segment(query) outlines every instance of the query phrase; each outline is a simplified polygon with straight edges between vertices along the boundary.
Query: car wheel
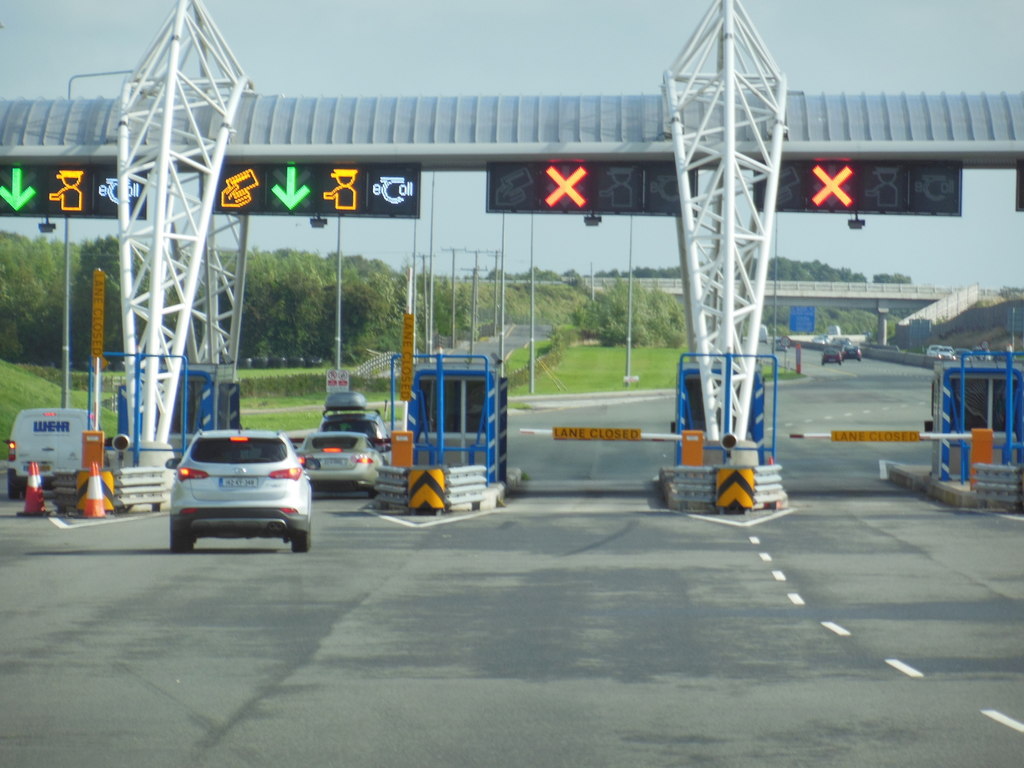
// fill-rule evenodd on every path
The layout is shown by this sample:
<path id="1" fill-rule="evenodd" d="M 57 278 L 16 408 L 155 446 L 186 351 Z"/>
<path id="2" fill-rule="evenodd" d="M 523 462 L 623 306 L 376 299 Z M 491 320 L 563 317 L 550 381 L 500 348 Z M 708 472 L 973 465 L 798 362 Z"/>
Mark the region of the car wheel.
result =
<path id="1" fill-rule="evenodd" d="M 294 532 L 291 538 L 291 549 L 293 553 L 305 553 L 309 551 L 311 543 L 311 531 L 309 532 Z"/>
<path id="2" fill-rule="evenodd" d="M 172 531 L 170 535 L 170 550 L 174 553 L 185 553 L 193 551 L 195 540 L 190 536 Z"/>
<path id="3" fill-rule="evenodd" d="M 8 496 L 9 500 L 17 500 L 21 498 L 23 494 L 22 488 L 20 486 L 16 481 L 13 469 L 8 476 Z"/>

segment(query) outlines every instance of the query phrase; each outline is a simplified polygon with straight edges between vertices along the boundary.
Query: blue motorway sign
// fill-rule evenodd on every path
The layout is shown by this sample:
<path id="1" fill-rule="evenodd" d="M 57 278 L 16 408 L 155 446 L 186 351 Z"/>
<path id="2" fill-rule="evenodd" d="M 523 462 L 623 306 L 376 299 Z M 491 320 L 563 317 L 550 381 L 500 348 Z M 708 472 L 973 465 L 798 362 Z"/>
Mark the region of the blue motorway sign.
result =
<path id="1" fill-rule="evenodd" d="M 815 328 L 815 307 L 811 306 L 794 306 L 790 308 L 790 320 L 789 324 L 791 332 L 802 333 L 813 333 Z"/>

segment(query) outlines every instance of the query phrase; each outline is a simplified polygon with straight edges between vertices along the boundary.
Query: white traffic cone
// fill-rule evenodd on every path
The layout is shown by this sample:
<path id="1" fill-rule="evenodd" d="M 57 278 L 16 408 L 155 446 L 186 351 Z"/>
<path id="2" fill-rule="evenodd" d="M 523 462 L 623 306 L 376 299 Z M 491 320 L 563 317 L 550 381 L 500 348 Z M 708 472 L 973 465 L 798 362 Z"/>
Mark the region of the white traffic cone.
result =
<path id="1" fill-rule="evenodd" d="M 91 464 L 90 476 L 87 485 L 86 497 L 83 512 L 83 518 L 106 518 L 104 506 L 104 495 L 102 482 L 97 462 Z"/>

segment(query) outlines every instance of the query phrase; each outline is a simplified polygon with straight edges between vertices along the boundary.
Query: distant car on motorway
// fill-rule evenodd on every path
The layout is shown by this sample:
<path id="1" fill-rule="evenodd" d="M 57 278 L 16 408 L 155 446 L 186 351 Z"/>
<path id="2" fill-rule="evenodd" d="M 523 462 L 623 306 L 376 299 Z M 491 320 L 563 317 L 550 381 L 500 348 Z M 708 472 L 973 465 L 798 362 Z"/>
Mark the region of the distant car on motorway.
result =
<path id="1" fill-rule="evenodd" d="M 318 467 L 306 469 L 315 490 L 330 488 L 350 488 L 366 491 L 372 499 L 376 494 L 375 485 L 379 470 L 386 463 L 384 457 L 371 443 L 368 436 L 361 432 L 314 432 L 306 436 L 297 453 L 309 463 L 309 458 L 315 458 Z"/>
<path id="2" fill-rule="evenodd" d="M 830 345 L 823 348 L 821 364 L 834 363 L 841 365 L 843 361 L 843 355 L 841 350 L 838 346 Z"/>
<path id="3" fill-rule="evenodd" d="M 941 360 L 956 360 L 956 355 L 954 350 L 951 346 L 939 345 L 931 345 L 927 347 L 925 355 L 928 357 L 935 358 Z"/>
<path id="4" fill-rule="evenodd" d="M 774 347 L 775 351 L 784 351 L 788 350 L 789 346 L 789 339 L 785 337 L 778 337 L 775 341 Z"/>
<path id="5" fill-rule="evenodd" d="M 171 492 L 170 527 L 170 548 L 172 552 L 192 552 L 197 538 L 278 538 L 291 543 L 292 552 L 306 552 L 310 549 L 312 530 L 312 484 L 287 434 L 268 431 L 215 430 L 196 434 L 181 458 L 168 460 L 167 466 L 176 472 Z M 317 462 L 310 459 L 309 464 L 314 468 Z"/>
<path id="6" fill-rule="evenodd" d="M 828 344 L 830 341 L 830 337 L 826 334 L 821 334 L 813 337 L 812 340 L 813 343 Z"/>
<path id="7" fill-rule="evenodd" d="M 842 356 L 844 360 L 854 359 L 861 362 L 863 355 L 861 347 L 848 339 L 846 339 L 843 343 L 839 345 Z"/>

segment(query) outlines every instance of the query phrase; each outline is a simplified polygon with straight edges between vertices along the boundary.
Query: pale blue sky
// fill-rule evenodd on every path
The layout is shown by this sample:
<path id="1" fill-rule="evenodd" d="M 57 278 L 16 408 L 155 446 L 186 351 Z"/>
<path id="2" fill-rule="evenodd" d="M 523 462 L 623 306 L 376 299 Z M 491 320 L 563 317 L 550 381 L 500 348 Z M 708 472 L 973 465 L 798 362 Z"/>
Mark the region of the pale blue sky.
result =
<path id="1" fill-rule="evenodd" d="M 524 0 L 503 4 L 464 0 L 291 0 L 208 0 L 206 6 L 259 93 L 293 95 L 658 94 L 663 71 L 687 42 L 710 3 L 706 0 L 652 0 L 639 4 L 610 0 Z M 743 4 L 793 89 L 814 93 L 1024 92 L 1024 52 L 1018 40 L 1024 25 L 1024 4 L 1017 0 L 978 0 L 970 4 L 948 0 L 747 0 Z M 1024 286 L 1024 213 L 1014 212 L 1013 171 L 966 171 L 962 218 L 870 217 L 864 231 L 851 232 L 841 215 L 782 214 L 779 221 L 779 253 L 787 258 L 820 261 L 866 273 L 903 272 L 916 282 L 946 285 Z M 172 0 L 37 0 L 0 3 L 0 39 L 7 64 L 0 87 L 0 98 L 63 97 L 71 75 L 135 67 L 175 4 Z M 423 177 L 424 192 L 434 186 L 434 215 L 425 199 L 420 222 L 345 220 L 342 250 L 381 258 L 398 267 L 413 249 L 425 253 L 431 244 L 445 271 L 451 268 L 447 248 L 494 249 L 501 245 L 502 217 L 484 214 L 484 174 L 445 174 Z M 536 217 L 534 244 L 535 264 L 555 271 L 626 268 L 629 243 L 629 220 L 606 217 L 599 228 L 585 228 L 577 217 Z M 337 229 L 311 230 L 306 221 L 264 217 L 252 222 L 251 245 L 266 249 L 290 246 L 326 253 L 335 249 Z M 675 230 L 671 220 L 639 217 L 634 220 L 633 263 L 650 267 L 678 264 Z M 529 258 L 529 216 L 505 217 L 507 269 L 525 271 Z M 74 96 L 115 96 L 119 77 L 76 79 Z M 115 232 L 111 223 L 75 223 L 75 238 Z M 35 235 L 35 224 L 5 218 L 0 228 Z M 459 256 L 459 267 L 470 266 L 472 257 Z"/>

